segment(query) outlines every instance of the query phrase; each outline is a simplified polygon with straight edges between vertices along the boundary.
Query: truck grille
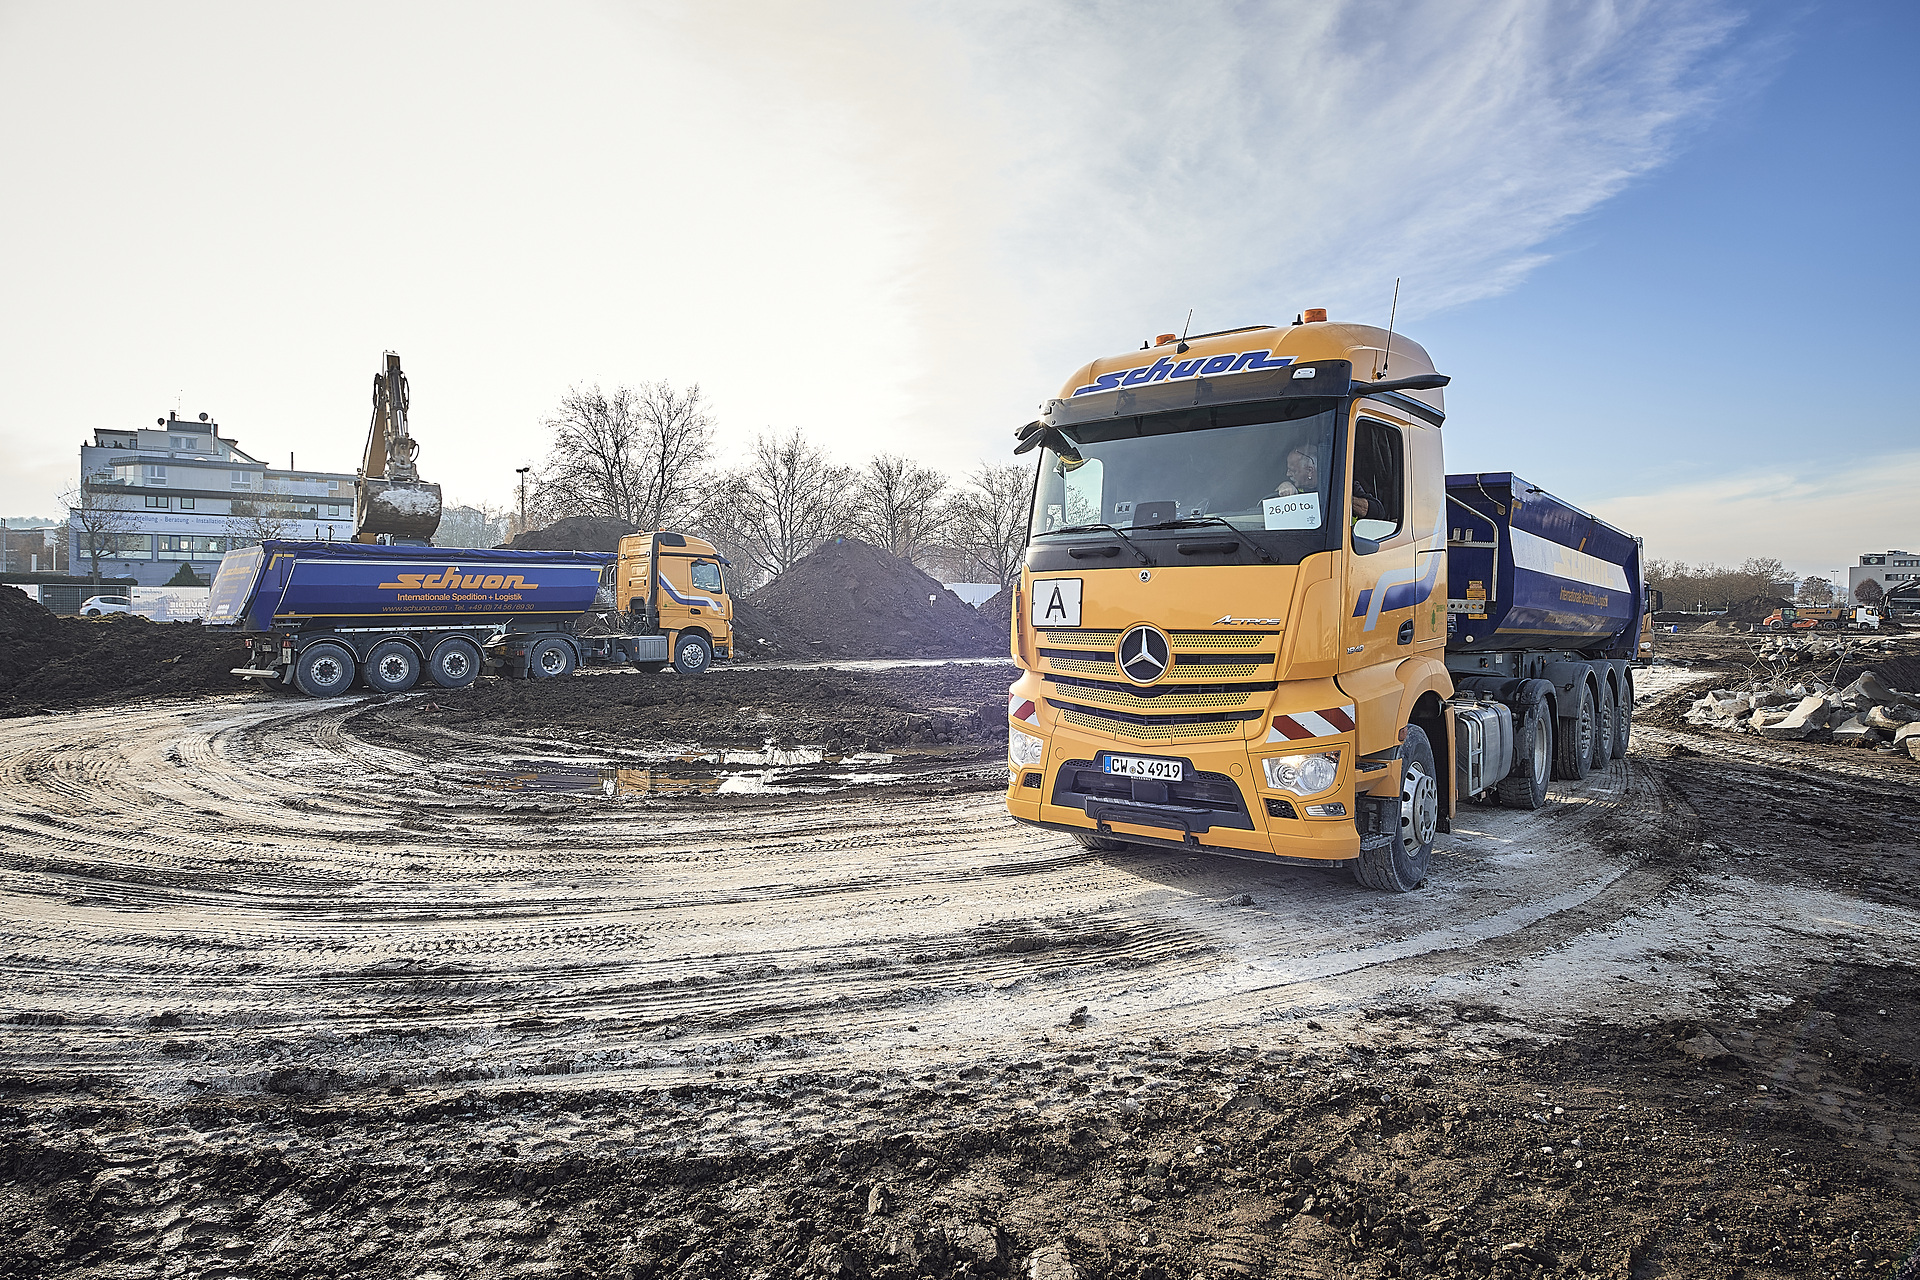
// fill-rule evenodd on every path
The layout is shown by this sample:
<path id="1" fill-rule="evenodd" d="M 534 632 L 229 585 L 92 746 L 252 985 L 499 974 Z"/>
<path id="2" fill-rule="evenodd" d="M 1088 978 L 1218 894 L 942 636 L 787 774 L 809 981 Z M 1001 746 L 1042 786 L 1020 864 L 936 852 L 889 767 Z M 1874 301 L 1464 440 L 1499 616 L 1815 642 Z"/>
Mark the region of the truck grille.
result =
<path id="1" fill-rule="evenodd" d="M 1238 736 L 1245 720 L 1262 718 L 1262 711 L 1242 712 L 1220 717 L 1200 716 L 1171 716 L 1149 717 L 1068 704 L 1050 698 L 1048 703 L 1059 711 L 1062 721 L 1074 726 L 1129 739 L 1145 741 L 1163 741 L 1177 739 L 1218 738 Z"/>
<path id="2" fill-rule="evenodd" d="M 1124 739 L 1151 741 L 1238 737 L 1245 721 L 1260 718 L 1266 695 L 1275 689 L 1275 653 L 1256 651 L 1278 638 L 1274 632 L 1170 631 L 1171 663 L 1163 682 L 1145 687 L 1123 678 L 1114 661 L 1121 630 L 1048 630 L 1041 633 L 1048 647 L 1038 649 L 1042 675 L 1051 687 L 1049 701 L 1067 724 Z"/>

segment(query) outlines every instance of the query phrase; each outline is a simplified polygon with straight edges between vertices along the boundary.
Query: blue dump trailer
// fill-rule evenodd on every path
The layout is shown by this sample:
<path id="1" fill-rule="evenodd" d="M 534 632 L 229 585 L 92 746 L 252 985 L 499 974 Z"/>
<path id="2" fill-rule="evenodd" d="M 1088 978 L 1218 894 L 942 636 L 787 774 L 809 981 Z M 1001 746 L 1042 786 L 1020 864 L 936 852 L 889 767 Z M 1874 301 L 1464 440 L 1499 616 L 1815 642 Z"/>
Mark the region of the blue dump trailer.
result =
<path id="1" fill-rule="evenodd" d="M 1456 686 L 1456 723 L 1463 738 L 1459 761 L 1488 760 L 1490 777 L 1460 779 L 1461 795 L 1497 789 L 1502 800 L 1531 808 L 1543 803 L 1548 775 L 1576 779 L 1626 751 L 1633 701 L 1630 661 L 1637 657 L 1644 606 L 1639 540 L 1510 473 L 1449 474 L 1446 479 L 1448 618 L 1446 663 Z M 1472 738 L 1510 734 L 1510 754 Z M 1504 753 L 1513 767 L 1494 772 Z"/>
<path id="2" fill-rule="evenodd" d="M 543 679 L 567 675 L 586 662 L 663 664 L 669 657 L 666 635 L 595 634 L 581 620 L 597 607 L 612 607 L 606 591 L 615 556 L 596 553 L 459 549 L 356 543 L 267 541 L 225 555 L 210 591 L 208 623 L 235 627 L 247 635 L 252 661 L 234 674 L 291 685 L 312 696 L 342 695 L 358 680 L 377 692 L 403 692 L 425 679 L 448 690 L 467 687 L 486 669 L 513 678 Z"/>

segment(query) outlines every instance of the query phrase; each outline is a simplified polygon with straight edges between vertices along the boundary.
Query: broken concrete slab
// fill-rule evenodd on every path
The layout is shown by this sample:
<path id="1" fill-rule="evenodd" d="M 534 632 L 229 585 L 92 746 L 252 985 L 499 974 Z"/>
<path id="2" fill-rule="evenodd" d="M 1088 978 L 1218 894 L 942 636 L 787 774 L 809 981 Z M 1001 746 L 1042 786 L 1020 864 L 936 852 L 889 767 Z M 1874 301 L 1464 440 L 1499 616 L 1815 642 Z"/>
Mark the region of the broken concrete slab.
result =
<path id="1" fill-rule="evenodd" d="M 1761 735 L 1772 738 L 1797 739 L 1806 737 L 1816 726 L 1816 718 L 1821 725 L 1829 704 L 1824 697 L 1815 695 L 1804 698 L 1783 718 L 1775 722 L 1758 726 Z"/>

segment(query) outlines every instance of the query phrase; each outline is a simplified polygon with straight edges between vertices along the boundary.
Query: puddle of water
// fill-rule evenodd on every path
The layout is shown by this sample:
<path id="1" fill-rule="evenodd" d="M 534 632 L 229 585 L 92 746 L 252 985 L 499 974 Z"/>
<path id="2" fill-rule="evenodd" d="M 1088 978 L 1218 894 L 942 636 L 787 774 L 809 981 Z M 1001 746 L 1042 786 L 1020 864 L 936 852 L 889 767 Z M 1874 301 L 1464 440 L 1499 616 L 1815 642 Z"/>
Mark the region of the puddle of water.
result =
<path id="1" fill-rule="evenodd" d="M 542 762 L 461 775 L 456 781 L 489 790 L 516 793 L 566 793 L 614 798 L 725 794 L 821 792 L 854 785 L 900 781 L 910 774 L 880 769 L 895 762 L 895 754 L 865 751 L 832 756 L 819 746 L 780 748 L 769 742 L 761 752 L 678 750 L 647 766 L 569 765 Z"/>

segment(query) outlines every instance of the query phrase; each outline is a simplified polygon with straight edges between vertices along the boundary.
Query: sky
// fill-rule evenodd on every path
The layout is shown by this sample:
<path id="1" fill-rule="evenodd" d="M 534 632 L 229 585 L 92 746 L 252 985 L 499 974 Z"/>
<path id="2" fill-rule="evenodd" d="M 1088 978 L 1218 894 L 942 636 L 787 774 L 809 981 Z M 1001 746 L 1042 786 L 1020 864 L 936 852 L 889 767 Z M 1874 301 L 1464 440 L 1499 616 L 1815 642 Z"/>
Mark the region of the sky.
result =
<path id="1" fill-rule="evenodd" d="M 351 472 L 364 444 L 371 376 L 387 348 L 404 357 L 423 472 L 457 501 L 508 502 L 519 466 L 540 461 L 544 418 L 574 384 L 699 383 L 733 457 L 760 431 L 802 426 L 846 463 L 893 450 L 957 473 L 1006 457 L 1012 433 L 1076 366 L 1164 331 L 1287 321 L 1305 307 L 1383 324 L 1399 278 L 1398 322 L 1449 374 L 1449 469 L 1511 471 L 1646 538 L 1649 555 L 1699 562 L 1774 555 L 1802 573 L 1830 573 L 1865 551 L 1920 546 L 1920 437 L 1911 400 L 1891 391 L 1913 373 L 1919 7 L 1908 3 L 1741 5 L 1728 0 L 1234 3 L 603 3 L 272 6 L 0 3 L 1 376 L 13 399 L 0 432 L 0 514 L 52 513 L 93 430 L 208 412 L 257 457 Z"/>

